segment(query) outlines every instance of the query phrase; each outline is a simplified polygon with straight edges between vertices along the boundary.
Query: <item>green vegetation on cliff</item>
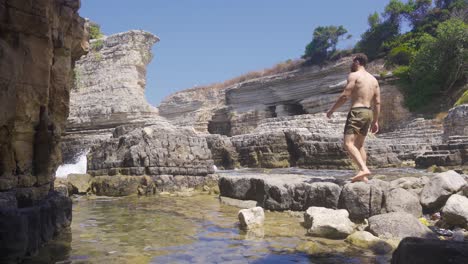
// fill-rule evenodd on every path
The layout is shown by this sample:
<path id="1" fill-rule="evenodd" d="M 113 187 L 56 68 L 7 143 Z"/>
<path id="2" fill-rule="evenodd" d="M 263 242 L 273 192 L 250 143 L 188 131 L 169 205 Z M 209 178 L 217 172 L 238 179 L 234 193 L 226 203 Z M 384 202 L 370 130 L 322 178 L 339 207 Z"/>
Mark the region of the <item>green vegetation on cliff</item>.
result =
<path id="1" fill-rule="evenodd" d="M 455 94 L 460 94 L 457 90 L 468 81 L 468 0 L 409 0 L 405 2 L 398 0 L 390 0 L 382 14 L 374 13 L 369 15 L 368 19 L 369 29 L 361 35 L 361 39 L 354 48 L 353 53 L 361 52 L 367 54 L 370 60 L 383 58 L 387 68 L 400 78 L 400 85 L 405 93 L 405 103 L 413 111 L 421 110 L 435 101 L 439 104 L 447 103 L 451 104 L 449 98 Z M 339 38 L 348 32 L 342 27 L 329 26 L 316 28 L 314 32 L 314 39 L 307 46 L 303 57 L 308 59 L 308 64 L 321 64 L 328 60 L 333 60 L 332 53 L 339 54 L 336 48 Z M 406 23 L 411 30 L 401 34 L 401 28 Z"/>

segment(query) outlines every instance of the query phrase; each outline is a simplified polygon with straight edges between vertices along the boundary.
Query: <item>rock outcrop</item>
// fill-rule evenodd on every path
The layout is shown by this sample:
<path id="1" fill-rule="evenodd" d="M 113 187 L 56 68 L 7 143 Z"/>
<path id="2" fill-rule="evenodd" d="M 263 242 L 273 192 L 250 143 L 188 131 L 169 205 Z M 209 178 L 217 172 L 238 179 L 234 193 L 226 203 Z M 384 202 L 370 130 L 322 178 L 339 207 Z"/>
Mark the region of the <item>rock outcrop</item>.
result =
<path id="1" fill-rule="evenodd" d="M 193 127 L 198 131 L 222 134 L 231 136 L 250 133 L 259 125 L 261 121 L 268 118 L 321 113 L 325 112 L 332 104 L 344 86 L 351 61 L 351 56 L 324 67 L 303 67 L 293 71 L 272 75 L 250 80 L 220 89 L 215 87 L 208 89 L 198 89 L 194 88 L 179 92 L 166 98 L 159 107 L 160 114 L 175 123 Z M 390 129 L 401 120 L 409 119 L 410 114 L 402 105 L 403 96 L 391 80 L 381 80 L 382 94 L 390 99 L 384 101 L 381 121 L 383 129 Z M 344 111 L 350 105 L 345 105 L 338 111 Z"/>
<path id="2" fill-rule="evenodd" d="M 63 154 L 65 163 L 71 163 L 74 159 L 92 146 L 98 144 L 103 140 L 111 138 L 114 128 L 125 124 L 128 128 L 132 124 L 136 127 L 146 123 L 166 122 L 158 116 L 157 109 L 148 104 L 144 96 L 146 81 L 146 67 L 152 58 L 151 47 L 160 40 L 151 33 L 138 30 L 133 30 L 127 32 L 116 34 L 91 41 L 91 50 L 88 54 L 77 61 L 74 72 L 75 84 L 70 95 L 70 113 L 67 123 L 63 146 Z"/>
<path id="3" fill-rule="evenodd" d="M 14 262 L 26 254 L 33 254 L 44 243 L 71 223 L 71 200 L 53 191 L 54 172 L 61 161 L 60 141 L 68 113 L 73 63 L 87 50 L 88 46 L 84 20 L 78 14 L 80 0 L 46 0 L 40 1 L 10 0 L 0 0 L 0 9 L 0 173 L 0 262 Z"/>
<path id="4" fill-rule="evenodd" d="M 432 144 L 431 148 L 427 151 L 418 156 L 415 160 L 417 167 L 426 168 L 434 165 L 452 167 L 468 167 L 468 105 L 464 104 L 457 107 L 452 108 L 444 120 L 443 142 L 436 143 Z"/>

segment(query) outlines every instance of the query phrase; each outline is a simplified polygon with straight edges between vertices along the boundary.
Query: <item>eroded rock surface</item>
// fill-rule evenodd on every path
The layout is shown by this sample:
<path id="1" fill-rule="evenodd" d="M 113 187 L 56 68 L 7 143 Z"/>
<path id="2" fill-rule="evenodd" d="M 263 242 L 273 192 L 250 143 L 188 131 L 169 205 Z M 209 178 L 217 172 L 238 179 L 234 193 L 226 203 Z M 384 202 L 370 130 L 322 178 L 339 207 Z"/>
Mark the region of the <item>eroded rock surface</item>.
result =
<path id="1" fill-rule="evenodd" d="M 307 209 L 304 215 L 304 225 L 308 230 L 308 234 L 312 236 L 324 237 L 334 239 L 341 239 L 345 238 L 349 235 L 354 231 L 354 223 L 349 219 L 349 215 L 348 211 L 342 209 L 336 210 L 320 207 L 311 207 Z"/>
<path id="2" fill-rule="evenodd" d="M 124 125 L 128 128 L 140 126 L 144 124 L 164 122 L 166 121 L 158 116 L 157 109 L 149 104 L 145 99 L 146 73 L 146 67 L 152 58 L 151 47 L 160 40 L 153 34 L 138 30 L 133 30 L 97 39 L 91 41 L 91 50 L 88 54 L 77 61 L 74 73 L 75 83 L 70 95 L 70 114 L 67 121 L 66 131 L 62 148 L 65 163 L 70 163 L 86 150 L 102 141 L 110 138 L 115 128 Z"/>
<path id="3" fill-rule="evenodd" d="M 53 191 L 54 172 L 61 161 L 60 142 L 68 112 L 73 62 L 86 52 L 88 46 L 84 20 L 78 14 L 80 0 L 46 0 L 40 1 L 10 0 L 0 0 L 0 7 L 0 191 L 0 242 L 0 262 L 16 261 L 26 254 L 33 254 L 44 243 L 71 223 L 71 200 Z"/>
<path id="4" fill-rule="evenodd" d="M 437 175 L 432 178 L 427 185 L 425 185 L 421 193 L 421 198 L 420 196 L 421 203 L 424 208 L 429 211 L 436 211 L 442 208 L 449 197 L 453 194 L 459 191 L 466 183 L 464 178 L 454 171 L 448 171 Z"/>
<path id="5" fill-rule="evenodd" d="M 406 237 L 424 237 L 426 238 L 431 237 L 431 238 L 435 237 L 431 230 L 419 222 L 418 218 L 412 215 L 407 213 L 397 212 L 382 214 L 373 216 L 369 218 L 369 231 L 380 238 L 389 239 L 402 239 Z"/>

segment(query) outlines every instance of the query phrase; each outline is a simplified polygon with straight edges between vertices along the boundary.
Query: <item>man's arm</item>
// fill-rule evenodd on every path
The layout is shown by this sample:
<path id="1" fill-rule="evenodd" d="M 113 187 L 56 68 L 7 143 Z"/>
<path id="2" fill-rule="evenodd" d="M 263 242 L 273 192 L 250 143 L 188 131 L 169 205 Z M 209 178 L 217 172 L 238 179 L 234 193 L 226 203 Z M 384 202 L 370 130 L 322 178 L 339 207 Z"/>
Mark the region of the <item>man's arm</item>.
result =
<path id="1" fill-rule="evenodd" d="M 374 108 L 373 106 L 373 119 L 371 129 L 372 133 L 376 133 L 380 130 L 379 129 L 378 121 L 381 109 L 381 108 L 380 87 L 379 87 L 378 83 L 376 89 L 374 96 L 373 101 Z"/>
<path id="2" fill-rule="evenodd" d="M 356 82 L 356 78 L 354 74 L 349 74 L 347 82 L 347 84 L 344 89 L 340 96 L 338 98 L 335 103 L 332 107 L 327 113 L 327 117 L 331 119 L 332 114 L 350 98 Z"/>

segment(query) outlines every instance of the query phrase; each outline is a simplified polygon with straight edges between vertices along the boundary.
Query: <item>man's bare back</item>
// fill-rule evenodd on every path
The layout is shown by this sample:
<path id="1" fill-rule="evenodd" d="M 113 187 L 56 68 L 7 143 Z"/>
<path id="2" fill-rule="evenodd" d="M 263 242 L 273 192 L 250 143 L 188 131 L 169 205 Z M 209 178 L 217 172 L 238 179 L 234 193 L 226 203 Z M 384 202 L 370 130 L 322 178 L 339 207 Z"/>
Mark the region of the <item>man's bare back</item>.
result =
<path id="1" fill-rule="evenodd" d="M 368 107 L 370 108 L 377 92 L 378 92 L 379 88 L 378 82 L 374 76 L 369 73 L 364 69 L 363 69 L 356 72 L 350 73 L 350 79 L 355 81 L 354 87 L 351 93 L 351 107 Z"/>

